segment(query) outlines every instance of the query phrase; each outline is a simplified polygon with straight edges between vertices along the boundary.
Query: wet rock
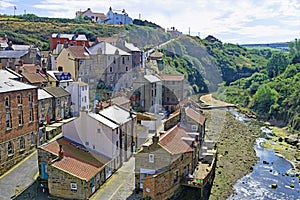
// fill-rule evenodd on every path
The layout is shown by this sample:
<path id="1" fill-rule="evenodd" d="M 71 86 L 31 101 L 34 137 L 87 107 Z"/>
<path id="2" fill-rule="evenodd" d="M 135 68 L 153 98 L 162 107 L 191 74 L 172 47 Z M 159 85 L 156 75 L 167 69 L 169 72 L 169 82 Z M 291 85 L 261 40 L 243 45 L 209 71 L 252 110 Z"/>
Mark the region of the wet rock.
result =
<path id="1" fill-rule="evenodd" d="M 278 187 L 277 184 L 272 184 L 271 187 L 272 189 L 276 189 Z"/>
<path id="2" fill-rule="evenodd" d="M 264 164 L 268 164 L 270 163 L 264 160 L 263 163 Z"/>
<path id="3" fill-rule="evenodd" d="M 285 142 L 287 142 L 287 143 L 295 146 L 295 144 L 296 146 L 299 141 L 297 134 L 292 134 L 294 135 L 290 135 L 290 136 L 285 138 Z"/>

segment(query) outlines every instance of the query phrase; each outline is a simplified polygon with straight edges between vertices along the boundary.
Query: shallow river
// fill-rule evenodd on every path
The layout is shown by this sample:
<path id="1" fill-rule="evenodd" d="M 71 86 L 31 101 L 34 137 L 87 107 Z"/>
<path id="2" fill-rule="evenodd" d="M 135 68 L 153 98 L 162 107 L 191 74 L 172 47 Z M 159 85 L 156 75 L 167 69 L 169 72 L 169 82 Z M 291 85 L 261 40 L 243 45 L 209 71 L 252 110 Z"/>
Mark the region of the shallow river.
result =
<path id="1" fill-rule="evenodd" d="M 254 147 L 256 153 L 259 158 L 259 162 L 253 167 L 253 172 L 238 180 L 234 187 L 234 194 L 230 196 L 229 200 L 242 200 L 246 199 L 257 200 L 267 200 L 276 199 L 289 200 L 300 199 L 300 189 L 299 178 L 296 177 L 295 174 L 291 174 L 287 175 L 286 172 L 291 169 L 292 165 L 285 159 L 276 155 L 273 151 L 263 148 L 261 144 L 262 144 L 265 138 L 258 138 Z M 234 111 L 230 111 L 234 116 L 235 114 L 237 120 L 244 121 L 249 121 L 246 117 L 240 115 Z M 273 184 L 277 184 L 277 188 L 272 190 L 271 186 Z M 262 130 L 266 132 L 271 131 L 267 129 L 262 127 Z M 289 185 L 294 184 L 294 189 Z"/>

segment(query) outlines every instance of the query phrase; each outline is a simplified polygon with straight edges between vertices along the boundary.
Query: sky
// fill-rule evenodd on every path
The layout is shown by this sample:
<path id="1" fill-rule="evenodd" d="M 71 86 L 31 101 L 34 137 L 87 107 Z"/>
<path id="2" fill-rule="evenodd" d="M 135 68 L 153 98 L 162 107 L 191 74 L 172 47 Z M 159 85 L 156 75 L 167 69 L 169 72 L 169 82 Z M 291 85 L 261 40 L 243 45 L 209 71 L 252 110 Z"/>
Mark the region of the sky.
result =
<path id="1" fill-rule="evenodd" d="M 204 39 L 207 35 L 213 35 L 224 43 L 245 44 L 262 43 L 285 42 L 293 41 L 296 38 L 300 38 L 300 0 L 113 0 L 39 0 L 0 0 L 0 14 L 16 15 L 33 14 L 42 17 L 75 18 L 75 11 L 84 11 L 90 7 L 92 11 L 107 14 L 109 7 L 120 10 L 125 9 L 129 16 L 136 19 L 146 20 L 157 24 L 164 28 L 174 27 L 185 34 L 197 35 Z"/>

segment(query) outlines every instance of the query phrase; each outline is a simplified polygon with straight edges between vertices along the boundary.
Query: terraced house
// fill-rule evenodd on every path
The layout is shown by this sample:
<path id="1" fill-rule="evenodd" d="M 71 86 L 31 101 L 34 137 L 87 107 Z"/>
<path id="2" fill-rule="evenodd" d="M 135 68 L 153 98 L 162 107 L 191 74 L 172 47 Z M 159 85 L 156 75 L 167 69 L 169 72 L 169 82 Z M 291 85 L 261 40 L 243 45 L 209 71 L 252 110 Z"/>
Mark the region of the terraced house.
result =
<path id="1" fill-rule="evenodd" d="M 0 117 L 1 115 L 0 124 L 0 175 L 2 174 L 18 162 L 27 156 L 34 148 L 37 142 L 36 140 L 38 132 L 38 122 L 37 109 L 38 103 L 37 87 L 33 86 L 14 80 L 20 78 L 12 74 L 5 70 L 0 70 L 0 97 L 1 101 L 0 106 Z"/>

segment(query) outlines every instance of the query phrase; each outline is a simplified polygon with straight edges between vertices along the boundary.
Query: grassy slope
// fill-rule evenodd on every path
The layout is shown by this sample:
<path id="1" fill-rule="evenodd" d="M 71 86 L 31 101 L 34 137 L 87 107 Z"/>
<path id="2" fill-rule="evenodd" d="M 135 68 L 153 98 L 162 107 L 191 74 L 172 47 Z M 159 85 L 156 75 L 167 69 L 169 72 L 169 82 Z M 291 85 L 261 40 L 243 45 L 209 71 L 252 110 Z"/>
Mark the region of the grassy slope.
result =
<path id="1" fill-rule="evenodd" d="M 81 34 L 85 34 L 89 40 L 94 41 L 97 36 L 104 36 L 108 37 L 113 36 L 117 36 L 125 39 L 130 42 L 136 43 L 137 47 L 143 48 L 147 45 L 152 46 L 169 40 L 171 36 L 160 29 L 143 26 L 131 25 L 112 25 L 83 22 L 78 22 L 74 20 L 67 19 L 63 20 L 64 19 L 59 20 L 54 18 L 44 18 L 24 19 L 16 17 L 2 16 L 0 14 L 0 37 L 2 37 L 6 34 L 11 41 L 16 44 L 26 44 L 30 45 L 37 44 L 43 50 L 49 50 L 49 44 L 50 36 L 52 32 L 67 33 L 71 34 L 77 31 Z"/>

